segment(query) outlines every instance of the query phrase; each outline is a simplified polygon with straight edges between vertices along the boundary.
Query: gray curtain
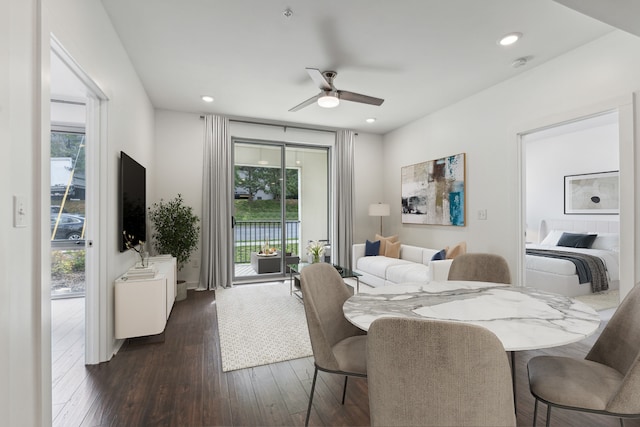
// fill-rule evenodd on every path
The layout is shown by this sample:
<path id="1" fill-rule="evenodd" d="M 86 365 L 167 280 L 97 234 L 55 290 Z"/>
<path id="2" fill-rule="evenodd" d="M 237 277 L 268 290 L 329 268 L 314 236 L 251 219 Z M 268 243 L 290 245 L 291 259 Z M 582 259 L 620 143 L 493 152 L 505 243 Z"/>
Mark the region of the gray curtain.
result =
<path id="1" fill-rule="evenodd" d="M 337 237 L 337 243 L 332 246 L 336 248 L 336 253 L 334 256 L 334 262 L 344 267 L 351 269 L 351 249 L 353 242 L 353 217 L 354 159 L 354 145 L 355 133 L 350 130 L 341 130 L 336 133 L 336 208 L 334 212 Z"/>
<path id="2" fill-rule="evenodd" d="M 232 187 L 233 181 L 232 144 L 229 132 L 229 120 L 224 117 L 212 115 L 205 115 L 203 178 L 202 209 L 202 241 L 201 248 L 202 254 L 199 290 L 206 290 L 214 289 L 218 287 L 230 287 L 232 283 L 232 276 L 233 260 L 230 248 L 232 247 L 232 210 L 233 202 Z"/>

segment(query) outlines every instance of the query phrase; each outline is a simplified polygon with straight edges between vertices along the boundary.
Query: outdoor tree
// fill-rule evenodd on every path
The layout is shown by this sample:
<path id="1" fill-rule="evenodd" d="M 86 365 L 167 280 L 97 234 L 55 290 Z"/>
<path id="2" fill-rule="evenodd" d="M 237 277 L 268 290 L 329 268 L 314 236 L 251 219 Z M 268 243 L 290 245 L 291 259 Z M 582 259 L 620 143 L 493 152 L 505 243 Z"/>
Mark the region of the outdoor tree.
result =
<path id="1" fill-rule="evenodd" d="M 261 191 L 272 196 L 274 200 L 281 200 L 282 193 L 281 186 L 281 168 L 276 168 L 262 167 L 236 166 L 235 171 L 235 190 L 242 189 L 247 190 L 249 202 L 255 200 L 256 194 Z M 298 169 L 286 169 L 286 186 L 285 190 L 287 199 L 298 199 Z"/>

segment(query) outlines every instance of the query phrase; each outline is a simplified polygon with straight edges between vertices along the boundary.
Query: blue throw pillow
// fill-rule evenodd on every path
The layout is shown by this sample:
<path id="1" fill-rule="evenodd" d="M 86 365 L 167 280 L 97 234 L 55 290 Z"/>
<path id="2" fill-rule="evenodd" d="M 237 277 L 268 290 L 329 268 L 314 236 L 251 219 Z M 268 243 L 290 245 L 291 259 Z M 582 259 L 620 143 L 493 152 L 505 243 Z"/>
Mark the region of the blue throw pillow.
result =
<path id="1" fill-rule="evenodd" d="M 380 245 L 381 242 L 379 240 L 372 242 L 368 240 L 366 240 L 365 247 L 365 256 L 375 256 L 379 255 Z"/>
<path id="2" fill-rule="evenodd" d="M 445 260 L 446 258 L 446 251 L 447 250 L 443 249 L 432 256 L 431 261 L 441 260 Z"/>

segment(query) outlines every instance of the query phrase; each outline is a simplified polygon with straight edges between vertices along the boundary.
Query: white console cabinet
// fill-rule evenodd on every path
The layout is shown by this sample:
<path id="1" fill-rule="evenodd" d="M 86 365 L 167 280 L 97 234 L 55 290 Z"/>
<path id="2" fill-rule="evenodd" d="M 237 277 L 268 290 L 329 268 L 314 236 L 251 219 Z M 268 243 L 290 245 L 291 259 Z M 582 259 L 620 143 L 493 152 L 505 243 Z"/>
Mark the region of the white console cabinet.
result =
<path id="1" fill-rule="evenodd" d="M 149 261 L 156 272 L 154 277 L 142 279 L 128 277 L 126 273 L 115 281 L 115 338 L 120 339 L 158 334 L 164 331 L 168 319 L 175 300 L 176 290 L 176 259 L 168 256 L 152 257 Z"/>

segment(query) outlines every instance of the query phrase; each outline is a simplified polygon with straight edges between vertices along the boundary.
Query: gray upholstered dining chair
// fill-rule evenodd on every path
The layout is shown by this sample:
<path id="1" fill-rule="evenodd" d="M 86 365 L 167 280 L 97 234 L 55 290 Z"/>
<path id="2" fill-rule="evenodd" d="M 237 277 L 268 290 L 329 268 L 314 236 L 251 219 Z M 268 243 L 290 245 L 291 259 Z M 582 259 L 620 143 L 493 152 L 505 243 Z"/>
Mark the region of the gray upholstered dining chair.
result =
<path id="1" fill-rule="evenodd" d="M 467 253 L 458 256 L 453 260 L 449 271 L 448 280 L 462 280 L 492 282 L 496 283 L 511 284 L 511 278 L 508 263 L 502 256 L 488 253 Z"/>
<path id="2" fill-rule="evenodd" d="M 342 405 L 345 401 L 348 376 L 367 377 L 366 360 L 366 333 L 347 321 L 343 312 L 343 304 L 352 295 L 338 272 L 330 263 L 317 263 L 305 267 L 301 271 L 300 278 L 303 301 L 314 359 L 315 368 L 305 423 L 308 426 L 318 372 L 322 371 L 336 374 L 345 375 Z"/>
<path id="3" fill-rule="evenodd" d="M 510 368 L 506 353 L 499 339 L 489 330 L 479 326 L 464 323 L 402 318 L 381 318 L 374 321 L 369 329 L 367 347 L 367 363 L 371 426 L 515 426 L 516 422 Z"/>
<path id="4" fill-rule="evenodd" d="M 546 426 L 550 424 L 551 407 L 555 407 L 619 417 L 621 426 L 624 418 L 640 418 L 640 285 L 636 285 L 622 302 L 584 359 L 556 356 L 535 356 L 528 362 L 530 390 L 535 399 L 533 423 L 535 426 L 539 400 L 547 404 L 547 413 Z"/>

